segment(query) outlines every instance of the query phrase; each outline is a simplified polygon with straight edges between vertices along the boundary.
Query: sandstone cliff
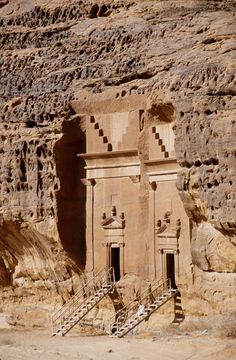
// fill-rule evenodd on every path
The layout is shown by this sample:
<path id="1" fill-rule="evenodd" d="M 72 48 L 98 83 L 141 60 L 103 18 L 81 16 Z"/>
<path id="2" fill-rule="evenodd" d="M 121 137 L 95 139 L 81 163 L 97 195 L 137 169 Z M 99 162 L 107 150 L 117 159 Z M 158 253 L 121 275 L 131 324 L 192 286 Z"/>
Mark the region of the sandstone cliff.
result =
<path id="1" fill-rule="evenodd" d="M 77 180 L 76 154 L 84 150 L 83 136 L 77 126 L 70 101 L 79 97 L 82 90 L 98 93 L 115 88 L 124 96 L 130 93 L 149 93 L 147 108 L 150 114 L 174 119 L 175 147 L 181 170 L 178 177 L 177 186 L 187 213 L 193 223 L 191 244 L 195 292 L 211 305 L 223 300 L 233 306 L 236 282 L 236 225 L 235 221 L 236 193 L 236 158 L 235 137 L 236 133 L 235 74 L 235 37 L 236 9 L 234 0 L 216 1 L 195 0 L 191 1 L 84 1 L 54 0 L 50 2 L 42 0 L 0 0 L 0 6 L 0 196 L 0 268 L 1 302 L 4 309 L 15 303 L 31 301 L 50 303 L 56 294 L 63 294 L 64 298 L 73 292 L 74 284 L 78 282 L 77 276 L 85 267 L 84 212 L 79 205 L 83 190 Z"/>

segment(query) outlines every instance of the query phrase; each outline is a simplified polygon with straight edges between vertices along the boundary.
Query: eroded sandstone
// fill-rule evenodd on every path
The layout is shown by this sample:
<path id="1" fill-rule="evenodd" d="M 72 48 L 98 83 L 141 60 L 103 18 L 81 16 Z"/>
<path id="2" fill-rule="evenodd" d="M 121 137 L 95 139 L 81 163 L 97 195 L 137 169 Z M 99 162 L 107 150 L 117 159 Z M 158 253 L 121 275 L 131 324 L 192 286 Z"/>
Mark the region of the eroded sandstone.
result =
<path id="1" fill-rule="evenodd" d="M 236 231 L 235 218 L 236 197 L 235 192 L 236 163 L 235 142 L 235 1 L 192 1 L 187 3 L 183 1 L 109 1 L 105 2 L 53 1 L 48 5 L 42 0 L 26 2 L 17 1 L 0 1 L 0 67 L 1 71 L 0 88 L 1 117 L 0 128 L 0 195 L 0 247 L 1 251 L 0 272 L 2 307 L 6 309 L 23 300 L 53 303 L 62 296 L 65 300 L 75 289 L 79 281 L 77 275 L 86 268 L 86 256 L 84 189 L 80 181 L 83 176 L 83 163 L 78 163 L 77 154 L 85 152 L 85 127 L 71 105 L 74 100 L 83 100 L 83 89 L 92 94 L 103 94 L 109 108 L 109 99 L 124 99 L 129 103 L 129 96 L 146 95 L 145 111 L 146 121 L 155 124 L 159 121 L 174 123 L 176 159 L 180 167 L 177 182 L 179 194 L 192 226 L 190 239 L 192 264 L 188 269 L 193 279 L 182 283 L 182 298 L 186 309 L 195 309 L 202 303 L 207 305 L 207 313 L 216 307 L 219 311 L 232 307 L 235 302 Z M 143 131 L 138 144 L 145 161 L 148 145 Z M 192 293 L 196 295 L 196 306 L 191 304 Z M 144 205 L 141 219 L 146 214 Z"/>

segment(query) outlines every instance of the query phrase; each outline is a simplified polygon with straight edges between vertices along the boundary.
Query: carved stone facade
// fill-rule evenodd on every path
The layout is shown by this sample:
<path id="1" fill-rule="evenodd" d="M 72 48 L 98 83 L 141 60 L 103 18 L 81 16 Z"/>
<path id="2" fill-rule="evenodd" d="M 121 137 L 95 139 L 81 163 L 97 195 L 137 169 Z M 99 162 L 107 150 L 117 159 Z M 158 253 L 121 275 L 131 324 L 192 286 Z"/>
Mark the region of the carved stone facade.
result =
<path id="1" fill-rule="evenodd" d="M 47 304 L 51 307 L 68 298 L 79 288 L 85 269 L 99 269 L 109 263 L 111 240 L 101 224 L 103 213 L 110 217 L 112 206 L 116 207 L 117 217 L 124 213 L 123 246 L 113 252 L 120 258 L 120 274 L 140 274 L 146 279 L 162 276 L 167 268 L 165 262 L 173 263 L 174 255 L 175 279 L 181 292 L 183 305 L 194 314 L 235 310 L 236 266 L 236 156 L 235 147 L 236 125 L 235 87 L 235 1 L 162 1 L 99 1 L 49 0 L 0 0 L 0 70 L 0 302 L 2 311 L 20 310 L 20 319 L 30 313 L 24 309 L 31 303 L 33 314 L 36 305 Z M 166 212 L 170 212 L 170 223 L 173 230 L 179 218 L 181 225 L 178 237 L 163 238 L 164 233 L 157 234 L 157 220 L 164 222 Z M 84 88 L 90 93 L 83 98 Z M 172 127 L 175 133 L 174 149 Z M 33 315 L 34 326 L 37 318 Z"/>
<path id="2" fill-rule="evenodd" d="M 134 274 L 152 280 L 164 277 L 171 277 L 173 286 L 185 284 L 191 280 L 191 274 L 185 272 L 191 269 L 190 240 L 190 224 L 177 191 L 176 184 L 177 173 L 179 169 L 175 158 L 173 126 L 171 118 L 162 119 L 159 115 L 152 116 L 147 110 L 147 98 L 145 94 L 133 96 L 129 95 L 122 99 L 107 98 L 89 95 L 87 100 L 86 95 L 83 101 L 74 101 L 72 105 L 82 121 L 86 123 L 86 153 L 79 153 L 79 157 L 85 159 L 86 179 L 82 179 L 83 183 L 87 183 L 86 206 L 86 240 L 87 254 L 86 267 L 87 271 L 96 271 L 105 266 L 114 266 L 116 280 L 127 274 Z"/>

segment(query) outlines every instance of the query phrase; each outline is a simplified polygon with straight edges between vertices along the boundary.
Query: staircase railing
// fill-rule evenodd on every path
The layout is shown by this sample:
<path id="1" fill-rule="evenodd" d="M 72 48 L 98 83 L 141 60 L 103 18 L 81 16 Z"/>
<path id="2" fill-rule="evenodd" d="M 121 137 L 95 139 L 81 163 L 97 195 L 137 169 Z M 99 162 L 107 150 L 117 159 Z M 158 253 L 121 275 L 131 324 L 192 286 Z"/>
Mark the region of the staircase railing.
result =
<path id="1" fill-rule="evenodd" d="M 119 329 L 126 323 L 136 314 L 138 315 L 140 310 L 140 316 L 142 313 L 142 311 L 145 311 L 145 306 L 154 303 L 163 293 L 167 291 L 171 294 L 172 291 L 170 278 L 165 280 L 161 279 L 148 287 L 142 294 L 118 312 L 116 314 L 110 321 L 109 333 L 111 334 L 119 332 Z"/>
<path id="2" fill-rule="evenodd" d="M 113 286 L 115 282 L 114 269 L 110 268 L 111 269 L 103 269 L 93 276 L 88 282 L 84 282 L 81 289 L 73 295 L 73 297 L 68 301 L 57 311 L 53 314 L 51 319 L 52 327 L 52 334 L 59 328 L 63 325 L 64 321 L 74 314 L 78 308 L 82 306 L 90 296 L 105 285 L 109 285 Z"/>

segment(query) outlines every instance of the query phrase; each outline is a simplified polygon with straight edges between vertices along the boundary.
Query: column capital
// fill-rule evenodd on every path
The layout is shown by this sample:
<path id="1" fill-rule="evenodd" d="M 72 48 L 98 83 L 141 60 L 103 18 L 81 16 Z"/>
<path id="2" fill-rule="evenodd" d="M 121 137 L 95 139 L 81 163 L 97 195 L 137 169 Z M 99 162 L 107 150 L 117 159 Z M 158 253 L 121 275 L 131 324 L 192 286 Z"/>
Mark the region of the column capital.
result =
<path id="1" fill-rule="evenodd" d="M 157 186 L 157 182 L 155 181 L 149 181 L 150 188 L 154 191 L 156 191 Z"/>
<path id="2" fill-rule="evenodd" d="M 140 183 L 140 181 L 141 175 L 132 175 L 134 176 L 129 176 L 129 177 L 133 183 Z"/>
<path id="3" fill-rule="evenodd" d="M 118 243 L 119 247 L 125 247 L 125 243 L 124 242 L 120 242 Z"/>
<path id="4" fill-rule="evenodd" d="M 85 178 L 83 178 L 79 180 L 84 184 L 82 185 L 89 186 L 95 186 L 96 184 L 96 182 L 94 178 L 89 179 Z"/>
<path id="5" fill-rule="evenodd" d="M 107 242 L 102 242 L 102 246 L 104 247 L 108 247 L 109 245 L 109 243 Z"/>

